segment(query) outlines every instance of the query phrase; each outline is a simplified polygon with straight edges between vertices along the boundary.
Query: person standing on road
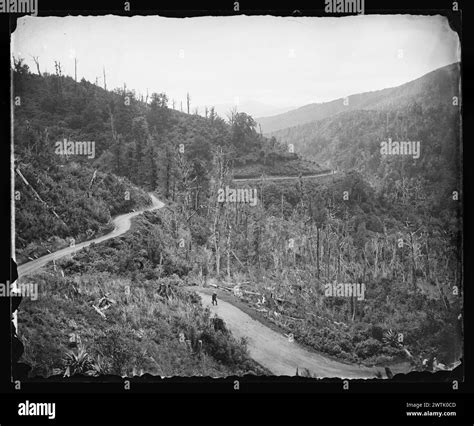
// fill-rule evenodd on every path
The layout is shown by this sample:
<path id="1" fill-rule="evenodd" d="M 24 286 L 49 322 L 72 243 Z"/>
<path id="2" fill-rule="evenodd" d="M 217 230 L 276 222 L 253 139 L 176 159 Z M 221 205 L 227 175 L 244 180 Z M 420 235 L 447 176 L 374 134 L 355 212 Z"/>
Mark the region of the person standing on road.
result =
<path id="1" fill-rule="evenodd" d="M 217 294 L 215 291 L 212 295 L 212 305 L 214 305 L 214 301 L 216 306 L 217 304 Z"/>

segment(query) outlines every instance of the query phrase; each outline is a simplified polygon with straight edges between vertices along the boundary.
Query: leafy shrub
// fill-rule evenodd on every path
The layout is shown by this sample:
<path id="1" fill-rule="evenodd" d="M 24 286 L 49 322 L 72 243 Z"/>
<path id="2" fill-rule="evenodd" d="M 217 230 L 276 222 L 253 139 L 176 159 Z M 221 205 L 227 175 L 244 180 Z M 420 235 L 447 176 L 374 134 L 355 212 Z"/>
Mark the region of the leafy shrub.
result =
<path id="1" fill-rule="evenodd" d="M 97 338 L 96 343 L 101 349 L 102 354 L 110 365 L 110 374 L 121 375 L 125 375 L 133 366 L 137 368 L 142 368 L 145 360 L 139 349 L 134 342 L 135 336 L 128 330 L 121 327 L 115 326 L 106 330 L 104 335 Z"/>
<path id="2" fill-rule="evenodd" d="M 368 340 L 358 343 L 355 348 L 355 351 L 358 356 L 363 359 L 371 357 L 380 354 L 382 350 L 383 346 L 381 342 L 370 337 Z"/>

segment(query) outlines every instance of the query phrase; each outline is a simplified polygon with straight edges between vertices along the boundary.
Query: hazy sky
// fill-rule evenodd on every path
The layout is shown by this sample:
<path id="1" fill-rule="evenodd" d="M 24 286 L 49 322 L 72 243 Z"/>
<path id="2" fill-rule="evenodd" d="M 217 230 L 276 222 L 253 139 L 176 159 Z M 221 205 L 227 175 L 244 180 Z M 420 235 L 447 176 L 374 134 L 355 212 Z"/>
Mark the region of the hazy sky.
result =
<path id="1" fill-rule="evenodd" d="M 451 30 L 445 18 L 438 16 L 429 17 L 404 15 L 364 15 L 342 18 L 287 18 L 266 16 L 250 17 L 246 16 L 189 18 L 135 17 L 37 17 L 27 16 L 18 20 L 18 26 L 12 37 L 12 54 L 24 57 L 33 72 L 37 70 L 30 55 L 39 56 L 41 71 L 54 72 L 54 61 L 59 60 L 63 66 L 63 73 L 74 76 L 74 56 L 78 57 L 78 77 L 94 82 L 97 76 L 102 86 L 102 67 L 106 69 L 108 89 L 122 86 L 125 81 L 128 88 L 141 92 L 166 92 L 168 96 L 184 103 L 187 90 L 193 105 L 208 105 L 250 101 L 261 102 L 275 107 L 300 106 L 310 103 L 327 101 L 352 94 L 400 85 L 435 69 L 461 59 L 457 34 Z"/>

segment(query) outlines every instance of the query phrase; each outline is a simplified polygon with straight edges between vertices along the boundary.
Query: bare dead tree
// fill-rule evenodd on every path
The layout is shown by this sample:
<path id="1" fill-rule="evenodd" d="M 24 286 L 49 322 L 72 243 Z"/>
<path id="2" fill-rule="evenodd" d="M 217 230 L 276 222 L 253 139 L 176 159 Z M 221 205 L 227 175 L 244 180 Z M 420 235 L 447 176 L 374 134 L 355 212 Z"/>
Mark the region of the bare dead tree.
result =
<path id="1" fill-rule="evenodd" d="M 187 93 L 187 112 L 189 115 L 190 111 L 190 98 L 191 100 L 189 93 Z"/>
<path id="2" fill-rule="evenodd" d="M 74 77 L 76 84 L 77 82 L 77 61 L 78 63 L 76 56 L 74 59 L 74 71 L 75 75 L 74 73 L 75 77 Z"/>
<path id="3" fill-rule="evenodd" d="M 216 274 L 220 275 L 220 259 L 221 251 L 220 242 L 221 238 L 219 229 L 221 205 L 218 201 L 218 197 L 216 196 L 214 206 L 214 216 L 212 226 L 213 241 L 214 245 L 215 261 Z M 217 195 L 218 189 L 221 188 L 227 174 L 228 174 L 229 168 L 221 147 L 219 147 L 215 153 L 213 161 L 216 172 L 216 175 L 213 180 L 213 192 Z"/>
<path id="4" fill-rule="evenodd" d="M 22 63 L 20 62 L 21 58 L 19 59 L 18 59 L 12 54 L 12 57 L 15 70 L 17 68 L 19 63 Z"/>
<path id="5" fill-rule="evenodd" d="M 28 181 L 23 175 L 20 170 L 19 166 L 18 165 L 15 169 L 16 172 L 20 177 L 25 184 L 27 186 L 31 189 L 36 198 L 49 210 L 53 213 L 53 215 L 65 225 L 67 225 L 66 224 L 56 212 L 48 203 L 43 200 L 35 189 Z M 38 178 L 37 180 L 39 182 L 40 182 Z"/>
<path id="6" fill-rule="evenodd" d="M 56 72 L 59 77 L 62 77 L 62 69 L 60 61 L 55 61 L 55 66 Z"/>
<path id="7" fill-rule="evenodd" d="M 317 232 L 316 239 L 317 237 L 316 256 L 317 274 L 317 278 L 319 281 L 320 275 L 320 229 L 318 225 L 316 228 L 316 234 Z"/>
<path id="8" fill-rule="evenodd" d="M 103 67 L 103 71 L 104 85 L 104 90 L 107 90 L 106 78 L 106 74 L 105 67 Z"/>
<path id="9" fill-rule="evenodd" d="M 411 231 L 413 230 L 409 229 L 413 227 L 411 223 L 405 220 L 405 225 L 408 231 L 410 250 L 411 258 L 412 280 L 412 285 L 415 290 L 417 286 L 417 262 L 416 260 L 418 256 L 418 246 L 420 245 L 417 238 L 418 238 L 416 234 L 420 231 L 422 227 L 420 227 L 415 231 Z"/>
<path id="10" fill-rule="evenodd" d="M 60 61 L 55 61 L 55 69 L 57 80 L 57 88 L 58 92 L 62 94 L 62 82 L 61 84 L 62 76 L 62 70 Z"/>
<path id="11" fill-rule="evenodd" d="M 227 227 L 228 229 L 227 240 L 226 244 L 227 260 L 227 276 L 230 280 L 231 273 L 230 272 L 230 262 L 231 242 L 231 230 L 232 228 L 230 224 L 229 223 Z"/>
<path id="12" fill-rule="evenodd" d="M 39 58 L 38 56 L 32 56 L 33 61 L 34 60 L 37 70 L 39 76 L 43 76 L 42 75 L 40 71 Z"/>
<path id="13" fill-rule="evenodd" d="M 189 179 L 192 171 L 192 165 L 185 159 L 184 155 L 178 154 L 176 158 L 176 162 L 181 175 L 181 184 L 183 196 L 183 204 L 184 202 L 183 211 L 187 212 L 191 203 L 191 189 L 190 184 L 196 180 L 196 177 L 192 180 Z"/>
<path id="14" fill-rule="evenodd" d="M 216 117 L 215 108 L 213 107 L 212 106 L 209 110 L 209 117 L 211 121 L 214 121 Z"/>
<path id="15" fill-rule="evenodd" d="M 227 115 L 228 121 L 229 119 L 229 123 L 231 126 L 234 122 L 235 118 L 238 113 L 237 107 L 235 106 L 233 106 L 230 110 L 228 114 Z"/>

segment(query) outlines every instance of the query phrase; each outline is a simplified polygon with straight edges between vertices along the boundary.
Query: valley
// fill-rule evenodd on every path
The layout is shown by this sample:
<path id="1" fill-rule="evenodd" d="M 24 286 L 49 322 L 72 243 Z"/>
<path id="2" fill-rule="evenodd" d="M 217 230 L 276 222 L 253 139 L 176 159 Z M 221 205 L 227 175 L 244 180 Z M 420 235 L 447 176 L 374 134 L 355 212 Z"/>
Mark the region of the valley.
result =
<path id="1" fill-rule="evenodd" d="M 393 373 L 424 370 L 423 360 L 435 357 L 449 367 L 463 356 L 460 316 L 462 309 L 462 202 L 453 194 L 461 191 L 459 110 L 451 102 L 459 77 L 457 64 L 446 66 L 402 86 L 349 97 L 349 109 L 337 100 L 323 105 L 310 105 L 262 120 L 234 110 L 225 121 L 210 107 L 203 116 L 180 111 L 170 106 L 166 93 L 153 93 L 144 100 L 126 86 L 111 91 L 87 81 L 57 74 L 35 74 L 18 58 L 13 67 L 15 94 L 22 97 L 22 107 L 16 110 L 14 124 L 15 170 L 15 245 L 20 277 L 39 285 L 38 300 L 23 300 L 18 313 L 18 333 L 26 349 L 22 359 L 31 367 L 30 376 L 118 375 L 199 376 L 223 377 L 247 374 L 305 375 L 309 377 L 385 378 L 384 368 L 389 366 Z M 55 152 L 57 140 L 94 141 L 94 155 L 76 151 L 63 155 Z M 386 141 L 421 141 L 405 155 L 382 155 L 380 143 Z M 210 305 L 210 292 L 224 287 L 236 289 L 232 299 L 220 300 L 217 306 Z"/>

